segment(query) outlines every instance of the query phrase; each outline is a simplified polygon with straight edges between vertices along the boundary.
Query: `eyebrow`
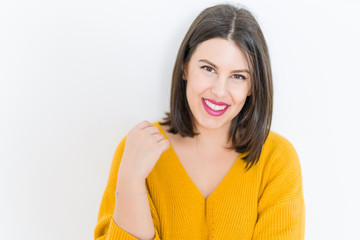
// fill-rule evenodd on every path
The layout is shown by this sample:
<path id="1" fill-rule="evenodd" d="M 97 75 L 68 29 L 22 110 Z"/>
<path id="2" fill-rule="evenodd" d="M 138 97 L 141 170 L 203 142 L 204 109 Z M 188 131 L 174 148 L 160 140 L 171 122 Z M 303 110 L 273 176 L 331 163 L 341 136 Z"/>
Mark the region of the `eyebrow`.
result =
<path id="1" fill-rule="evenodd" d="M 215 68 L 218 68 L 215 64 L 206 59 L 200 59 L 199 62 L 204 62 L 210 65 Z M 232 73 L 237 72 L 248 72 L 246 73 L 250 74 L 249 70 L 245 69 L 240 69 L 238 70 L 233 70 Z"/>

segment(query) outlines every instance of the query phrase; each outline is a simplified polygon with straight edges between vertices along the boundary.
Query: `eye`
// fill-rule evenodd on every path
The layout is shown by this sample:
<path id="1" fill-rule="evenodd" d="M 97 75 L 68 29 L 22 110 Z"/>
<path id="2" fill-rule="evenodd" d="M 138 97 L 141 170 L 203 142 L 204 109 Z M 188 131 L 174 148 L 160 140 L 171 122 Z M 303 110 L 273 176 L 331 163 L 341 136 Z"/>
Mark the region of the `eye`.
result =
<path id="1" fill-rule="evenodd" d="M 243 75 L 239 74 L 235 74 L 233 76 L 235 79 L 239 79 L 246 80 L 246 77 Z"/>
<path id="2" fill-rule="evenodd" d="M 215 72 L 215 69 L 211 67 L 207 66 L 202 66 L 201 69 L 203 69 L 209 72 Z"/>

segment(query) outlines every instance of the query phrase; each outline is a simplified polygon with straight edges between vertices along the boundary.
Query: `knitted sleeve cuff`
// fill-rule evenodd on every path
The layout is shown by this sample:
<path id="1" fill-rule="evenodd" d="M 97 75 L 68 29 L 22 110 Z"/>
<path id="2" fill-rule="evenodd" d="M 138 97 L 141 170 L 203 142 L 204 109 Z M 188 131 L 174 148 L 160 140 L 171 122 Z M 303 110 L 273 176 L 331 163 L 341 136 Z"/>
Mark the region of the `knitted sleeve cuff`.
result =
<path id="1" fill-rule="evenodd" d="M 119 239 L 126 240 L 138 240 L 138 239 L 122 229 L 115 223 L 113 217 L 110 222 L 108 234 L 106 239 L 111 240 Z M 158 233 L 156 229 L 154 229 L 155 231 L 155 236 L 154 240 L 161 240 Z"/>

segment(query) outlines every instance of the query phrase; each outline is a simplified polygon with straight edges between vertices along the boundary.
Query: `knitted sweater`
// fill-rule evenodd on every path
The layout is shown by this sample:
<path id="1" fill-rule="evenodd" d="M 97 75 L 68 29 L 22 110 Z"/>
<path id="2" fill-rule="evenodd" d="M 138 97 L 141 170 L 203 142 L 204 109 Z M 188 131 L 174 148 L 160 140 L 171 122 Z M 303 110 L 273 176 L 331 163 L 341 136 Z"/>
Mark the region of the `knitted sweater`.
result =
<path id="1" fill-rule="evenodd" d="M 191 180 L 172 147 L 162 154 L 145 181 L 148 192 L 148 198 L 156 235 L 154 239 L 171 240 L 201 240 L 205 239 L 224 240 L 245 240 L 250 239 L 257 240 L 270 239 L 297 240 L 304 239 L 304 232 L 305 212 L 302 185 L 301 171 L 298 156 L 293 146 L 288 140 L 270 130 L 262 150 L 259 162 L 248 171 L 245 171 L 245 161 L 241 159 L 241 154 L 213 193 L 206 199 Z M 116 225 L 113 219 L 117 175 L 125 143 L 125 137 L 117 147 L 113 160 L 107 185 L 103 195 L 94 234 L 95 239 L 113 239 L 136 240 L 136 238 Z M 166 137 L 165 133 L 158 122 L 154 123 Z"/>

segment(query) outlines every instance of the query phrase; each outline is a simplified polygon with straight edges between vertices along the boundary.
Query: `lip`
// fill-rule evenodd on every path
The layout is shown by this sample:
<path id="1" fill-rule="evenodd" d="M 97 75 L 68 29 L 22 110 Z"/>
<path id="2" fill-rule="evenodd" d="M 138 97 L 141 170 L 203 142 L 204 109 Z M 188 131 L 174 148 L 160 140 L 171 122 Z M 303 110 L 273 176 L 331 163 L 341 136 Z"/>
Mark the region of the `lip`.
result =
<path id="1" fill-rule="evenodd" d="M 208 114 L 209 114 L 213 116 L 220 116 L 224 114 L 226 112 L 230 105 L 224 103 L 206 99 L 207 100 L 212 103 L 215 104 L 222 106 L 220 105 L 226 105 L 226 107 L 222 110 L 217 111 L 213 110 L 205 103 L 205 99 L 203 98 L 202 97 L 202 101 L 204 108 Z M 222 103 L 220 104 L 217 103 Z"/>
<path id="2" fill-rule="evenodd" d="M 226 105 L 230 105 L 223 102 L 219 102 L 215 100 L 204 98 L 202 98 L 214 104 L 221 106 Z"/>

